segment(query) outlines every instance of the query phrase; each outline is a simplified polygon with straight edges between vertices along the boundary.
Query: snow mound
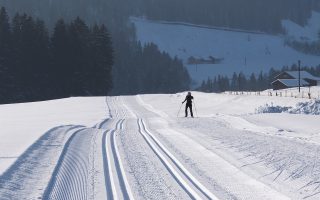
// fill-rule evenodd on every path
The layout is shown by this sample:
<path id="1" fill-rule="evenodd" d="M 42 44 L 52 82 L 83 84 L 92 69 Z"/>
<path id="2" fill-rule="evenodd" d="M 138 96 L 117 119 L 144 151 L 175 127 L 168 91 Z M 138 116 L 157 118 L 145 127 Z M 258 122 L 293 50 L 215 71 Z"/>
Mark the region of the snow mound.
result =
<path id="1" fill-rule="evenodd" d="M 297 103 L 295 107 L 291 107 L 275 106 L 271 103 L 271 105 L 267 104 L 266 104 L 263 106 L 261 106 L 256 109 L 256 113 L 282 113 L 299 114 L 318 115 L 320 115 L 320 99 L 316 99 L 318 100 L 314 100 L 307 102 L 303 102 Z"/>
<path id="2" fill-rule="evenodd" d="M 279 113 L 286 112 L 290 109 L 292 109 L 292 107 L 275 106 L 274 106 L 272 102 L 271 104 L 272 105 L 266 104 L 263 106 L 261 106 L 256 109 L 256 113 Z"/>
<path id="3" fill-rule="evenodd" d="M 316 100 L 315 100 L 308 102 L 302 102 L 297 104 L 296 107 L 289 110 L 289 113 L 296 114 L 307 114 L 316 115 L 320 115 L 320 99 Z"/>

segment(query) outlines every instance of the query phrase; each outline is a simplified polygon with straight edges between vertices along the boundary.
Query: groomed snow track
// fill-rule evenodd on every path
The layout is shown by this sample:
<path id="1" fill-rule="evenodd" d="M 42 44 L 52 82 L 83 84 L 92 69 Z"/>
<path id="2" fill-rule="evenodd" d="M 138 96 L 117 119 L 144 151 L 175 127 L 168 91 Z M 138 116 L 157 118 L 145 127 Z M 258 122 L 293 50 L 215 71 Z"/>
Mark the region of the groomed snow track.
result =
<path id="1" fill-rule="evenodd" d="M 104 160 L 104 165 L 105 173 L 106 187 L 108 199 L 129 199 L 133 200 L 134 198 L 129 184 L 127 179 L 121 159 L 119 153 L 116 140 L 115 135 L 117 131 L 121 131 L 123 128 L 124 118 L 117 121 L 114 129 L 110 131 L 106 131 L 103 136 L 103 140 Z"/>
<path id="2" fill-rule="evenodd" d="M 69 139 L 64 148 L 49 184 L 44 194 L 43 199 L 57 199 L 55 200 L 74 199 L 82 200 L 88 199 L 89 182 L 88 177 L 89 160 L 89 155 L 87 151 L 87 144 L 89 144 L 92 136 L 91 132 L 84 128 L 74 133 Z"/>
<path id="3" fill-rule="evenodd" d="M 155 137 L 147 128 L 143 119 L 138 119 L 139 132 L 143 137 L 150 147 L 161 161 L 166 168 L 183 189 L 187 192 L 191 199 L 207 199 L 218 200 L 218 198 L 213 194 L 193 176 L 179 161 L 178 159 L 173 156 L 163 144 L 157 139 Z"/>
<path id="4" fill-rule="evenodd" d="M 216 141 L 207 141 L 211 138 L 204 134 L 206 129 L 198 133 L 199 127 L 195 127 L 196 119 L 186 119 L 182 121 L 193 127 L 188 129 L 174 126 L 177 122 L 160 111 L 156 110 L 150 105 L 144 103 L 142 97 L 108 97 L 106 101 L 109 112 L 104 119 L 91 128 L 82 126 L 63 126 L 52 129 L 36 142 L 14 166 L 6 173 L 7 181 L 0 181 L 0 199 L 43 199 L 66 200 L 123 199 L 127 200 L 142 199 L 154 200 L 165 199 L 194 199 L 198 200 L 239 199 L 289 199 L 289 198 L 268 185 L 246 173 L 224 158 L 226 154 L 219 149 L 212 148 L 212 144 L 219 145 Z M 42 190 L 37 191 L 37 196 L 27 195 L 27 191 L 32 190 L 33 182 L 42 185 Z M 227 127 L 221 126 L 225 137 L 234 132 Z M 32 173 L 33 178 L 27 177 L 28 173 L 32 171 L 33 167 L 38 174 Z M 52 176 L 40 184 L 35 180 Z M 50 166 L 46 159 L 51 156 L 52 156 Z M 14 186 L 20 186 L 15 194 Z M 27 184 L 27 190 L 23 190 Z"/>
<path id="5" fill-rule="evenodd" d="M 57 163 L 60 154 L 63 148 L 65 138 L 67 138 L 75 132 L 84 127 L 82 126 L 66 125 L 68 126 L 60 126 L 53 128 L 47 132 L 25 151 L 9 169 L 5 173 L 0 176 L 0 199 L 5 200 L 36 199 L 36 198 L 40 199 L 46 186 L 50 182 L 47 178 L 53 172 L 52 165 L 53 164 Z"/>

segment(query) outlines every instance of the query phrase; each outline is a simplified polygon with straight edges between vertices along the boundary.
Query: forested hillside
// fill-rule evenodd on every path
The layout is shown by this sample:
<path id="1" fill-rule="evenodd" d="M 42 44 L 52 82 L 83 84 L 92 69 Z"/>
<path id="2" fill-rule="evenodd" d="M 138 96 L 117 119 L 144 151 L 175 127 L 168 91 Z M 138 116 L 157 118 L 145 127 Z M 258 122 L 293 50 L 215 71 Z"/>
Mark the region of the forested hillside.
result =
<path id="1" fill-rule="evenodd" d="M 57 21 L 52 34 L 48 33 L 47 28 L 44 22 L 40 20 L 24 14 L 17 14 L 10 20 L 4 8 L 0 8 L 0 104 L 9 103 L 44 100 L 74 96 L 100 96 L 108 94 L 112 87 L 112 79 L 113 51 L 111 39 L 108 31 L 104 25 L 99 26 L 97 25 L 89 28 L 84 21 L 79 18 L 74 19 L 71 23 L 66 23 L 62 20 Z"/>
<path id="2" fill-rule="evenodd" d="M 44 21 L 36 25 L 44 24 L 47 29 L 45 34 L 46 39 L 54 32 L 54 28 L 58 20 L 62 19 L 67 23 L 71 23 L 78 15 L 91 28 L 96 24 L 106 24 L 110 33 L 114 50 L 114 66 L 112 70 L 113 87 L 112 94 L 126 94 L 147 93 L 174 92 L 188 89 L 191 84 L 191 80 L 181 61 L 160 50 L 153 44 L 142 45 L 137 42 L 133 25 L 129 23 L 128 18 L 132 16 L 144 17 L 148 19 L 156 20 L 179 21 L 197 24 L 228 27 L 240 29 L 260 31 L 275 34 L 284 33 L 280 20 L 289 19 L 301 25 L 305 24 L 310 16 L 312 10 L 319 10 L 320 6 L 320 0 L 271 0 L 267 1 L 263 0 L 27 0 L 18 0 L 12 1 L 4 0 L 0 0 L 0 6 L 5 6 L 12 20 L 16 13 L 26 14 L 32 16 L 35 20 L 38 18 Z M 45 53 L 45 51 L 40 51 L 40 54 Z"/>
<path id="3" fill-rule="evenodd" d="M 18 11 L 27 12 L 36 16 L 40 16 L 51 24 L 61 17 L 68 19 L 72 19 L 77 16 L 80 16 L 89 22 L 106 23 L 116 26 L 120 20 L 126 20 L 128 16 L 145 16 L 150 19 L 188 22 L 198 24 L 202 24 L 218 26 L 224 26 L 252 30 L 258 30 L 271 33 L 277 33 L 282 32 L 281 19 L 289 19 L 301 25 L 305 24 L 310 15 L 312 10 L 318 10 L 320 7 L 320 0 L 218 0 L 89 0 L 27 0 L 29 1 L 21 0 L 12 1 L 4 0 L 0 0 L 0 4 L 6 6 L 12 14 Z"/>
<path id="4" fill-rule="evenodd" d="M 148 44 L 143 46 L 134 40 L 131 28 L 115 29 L 112 39 L 105 25 L 88 25 L 79 17 L 68 22 L 62 19 L 57 20 L 52 31 L 48 31 L 46 23 L 40 19 L 24 14 L 16 13 L 11 19 L 3 6 L 0 10 L 0 104 L 44 100 L 74 96 L 103 96 L 111 93 L 116 94 L 157 93 L 184 91 L 188 89 L 191 81 L 188 73 L 179 59 L 170 57 L 167 53 L 159 51 L 156 45 Z M 113 46 L 117 47 L 114 52 Z"/>

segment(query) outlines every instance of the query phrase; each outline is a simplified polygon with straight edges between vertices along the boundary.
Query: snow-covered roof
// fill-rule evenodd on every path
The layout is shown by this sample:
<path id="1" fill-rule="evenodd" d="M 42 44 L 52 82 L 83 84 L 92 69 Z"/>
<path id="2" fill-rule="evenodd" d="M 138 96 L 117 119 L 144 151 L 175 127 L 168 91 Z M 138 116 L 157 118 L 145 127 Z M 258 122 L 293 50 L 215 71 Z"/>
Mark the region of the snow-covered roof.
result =
<path id="1" fill-rule="evenodd" d="M 273 82 L 272 83 L 272 84 L 278 81 L 289 87 L 298 87 L 299 85 L 299 80 L 297 79 L 279 79 Z M 303 86 L 308 86 L 309 84 L 309 83 L 302 79 L 300 81 L 300 85 Z"/>
<path id="2" fill-rule="evenodd" d="M 303 79 L 319 80 L 320 80 L 320 77 L 316 77 L 305 71 L 300 71 L 300 78 Z M 286 73 L 295 78 L 295 79 L 299 79 L 299 71 L 285 71 L 285 73 Z"/>

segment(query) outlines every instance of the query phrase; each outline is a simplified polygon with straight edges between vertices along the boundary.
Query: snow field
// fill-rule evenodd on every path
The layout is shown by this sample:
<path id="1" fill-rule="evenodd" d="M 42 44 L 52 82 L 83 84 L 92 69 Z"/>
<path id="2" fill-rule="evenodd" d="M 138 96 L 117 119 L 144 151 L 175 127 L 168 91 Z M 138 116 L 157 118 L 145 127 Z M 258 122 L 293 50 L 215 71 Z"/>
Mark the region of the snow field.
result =
<path id="1" fill-rule="evenodd" d="M 160 138 L 166 141 L 166 143 L 175 154 L 178 154 L 178 157 L 184 161 L 181 161 L 197 175 L 201 174 L 200 179 L 203 182 L 207 183 L 210 189 L 216 193 L 222 199 L 232 199 L 236 198 L 245 199 L 254 199 L 258 197 L 260 199 L 288 199 L 288 198 L 280 194 L 269 187 L 243 174 L 241 177 L 241 172 L 236 168 L 217 156 L 212 152 L 209 151 L 201 145 L 184 136 L 187 131 L 182 129 L 177 132 L 162 124 L 159 129 L 155 129 L 155 131 Z M 206 166 L 205 171 L 197 168 L 199 166 Z M 153 124 L 154 122 L 159 124 L 156 119 L 152 119 Z M 216 178 L 220 176 L 219 180 L 212 179 L 212 176 Z M 255 197 L 251 196 L 254 192 Z M 213 197 L 210 199 L 219 199 Z M 134 110 L 142 110 L 141 108 Z M 237 174 L 234 176 L 231 174 Z"/>
<path id="2" fill-rule="evenodd" d="M 301 26 L 289 20 L 283 20 L 282 23 L 283 26 L 287 32 L 288 37 L 292 37 L 290 38 L 293 39 L 300 41 L 304 41 L 313 42 L 318 40 L 318 35 L 320 28 L 319 22 L 320 20 L 320 13 L 316 12 L 312 12 L 312 15 L 307 24 L 305 27 L 301 27 Z"/>
<path id="3" fill-rule="evenodd" d="M 82 118 L 85 125 L 59 126 L 47 132 L 26 151 L 17 160 L 0 178 L 0 199 L 17 199 L 21 198 L 32 199 L 40 198 L 49 199 L 304 199 L 318 199 L 320 193 L 319 178 L 320 165 L 318 157 L 320 137 L 319 116 L 283 113 L 279 114 L 255 114 L 255 108 L 270 102 L 283 106 L 293 106 L 300 101 L 307 102 L 311 100 L 289 97 L 221 94 L 209 94 L 193 92 L 198 115 L 196 118 L 182 118 L 184 107 L 177 119 L 177 113 L 186 93 L 129 96 L 92 99 L 88 112 L 103 109 L 104 115 L 91 124 L 91 119 L 98 116 L 100 112 L 92 117 L 77 115 L 78 119 Z M 46 102 L 50 105 L 66 107 L 67 102 Z M 30 105 L 26 104 L 20 108 L 25 109 Z M 5 105 L 5 109 L 14 105 Z M 39 119 L 35 114 L 35 119 Z"/>
<path id="4" fill-rule="evenodd" d="M 15 161 L 13 165 L 2 174 L 0 178 L 0 195 L 1 199 L 32 199 L 41 198 L 42 195 L 49 183 L 49 177 L 52 175 L 54 167 L 58 161 L 61 152 L 66 141 L 73 133 L 82 128 L 81 126 L 59 126 L 50 130 L 41 137 L 32 145 Z"/>
<path id="5" fill-rule="evenodd" d="M 257 105 L 272 102 L 285 106 L 295 105 L 296 102 L 308 100 L 294 98 L 264 97 L 243 95 L 213 94 L 193 93 L 197 104 L 200 117 L 191 120 L 187 119 L 174 119 L 179 108 L 178 103 L 185 98 L 183 94 L 169 95 L 142 95 L 140 96 L 146 103 L 160 110 L 170 116 L 171 120 L 169 120 L 171 128 L 180 130 L 179 132 L 202 144 L 205 148 L 216 153 L 240 170 L 291 198 L 296 199 L 308 198 L 317 199 L 318 189 L 316 184 L 318 175 L 315 174 L 319 167 L 317 158 L 319 133 L 319 117 L 315 116 L 284 114 L 254 114 L 254 109 Z M 164 138 L 167 138 L 167 144 L 176 150 L 180 156 L 187 159 L 186 153 L 188 149 L 180 150 L 176 147 L 183 146 L 188 147 L 193 145 L 177 145 L 177 143 L 183 139 L 177 139 L 173 132 L 163 130 L 160 135 Z M 193 157 L 191 166 L 195 166 L 195 171 L 200 171 L 206 174 L 212 166 L 205 169 L 206 163 L 200 164 L 201 157 Z M 207 111 L 211 111 L 214 115 L 207 114 Z M 213 174 L 207 177 L 218 177 Z M 234 195 L 235 189 L 231 189 Z M 172 105 L 176 102 L 175 106 Z"/>
<path id="6" fill-rule="evenodd" d="M 14 163 L 27 149 L 30 146 L 46 132 L 53 127 L 64 125 L 82 125 L 87 127 L 91 127 L 99 121 L 105 118 L 107 107 L 104 97 L 84 98 L 71 98 L 41 102 L 14 104 L 0 105 L 0 124 L 1 128 L 0 135 L 0 175 Z"/>
<path id="7" fill-rule="evenodd" d="M 51 180 L 48 186 L 47 191 L 44 195 L 43 199 L 55 199 L 59 200 L 68 199 L 89 199 L 88 193 L 89 194 L 91 193 L 87 190 L 92 190 L 90 182 L 91 182 L 90 177 L 88 174 L 90 170 L 89 168 L 90 156 L 87 151 L 90 150 L 91 142 L 93 135 L 91 131 L 83 128 L 73 134 L 67 142 L 54 172 Z"/>

